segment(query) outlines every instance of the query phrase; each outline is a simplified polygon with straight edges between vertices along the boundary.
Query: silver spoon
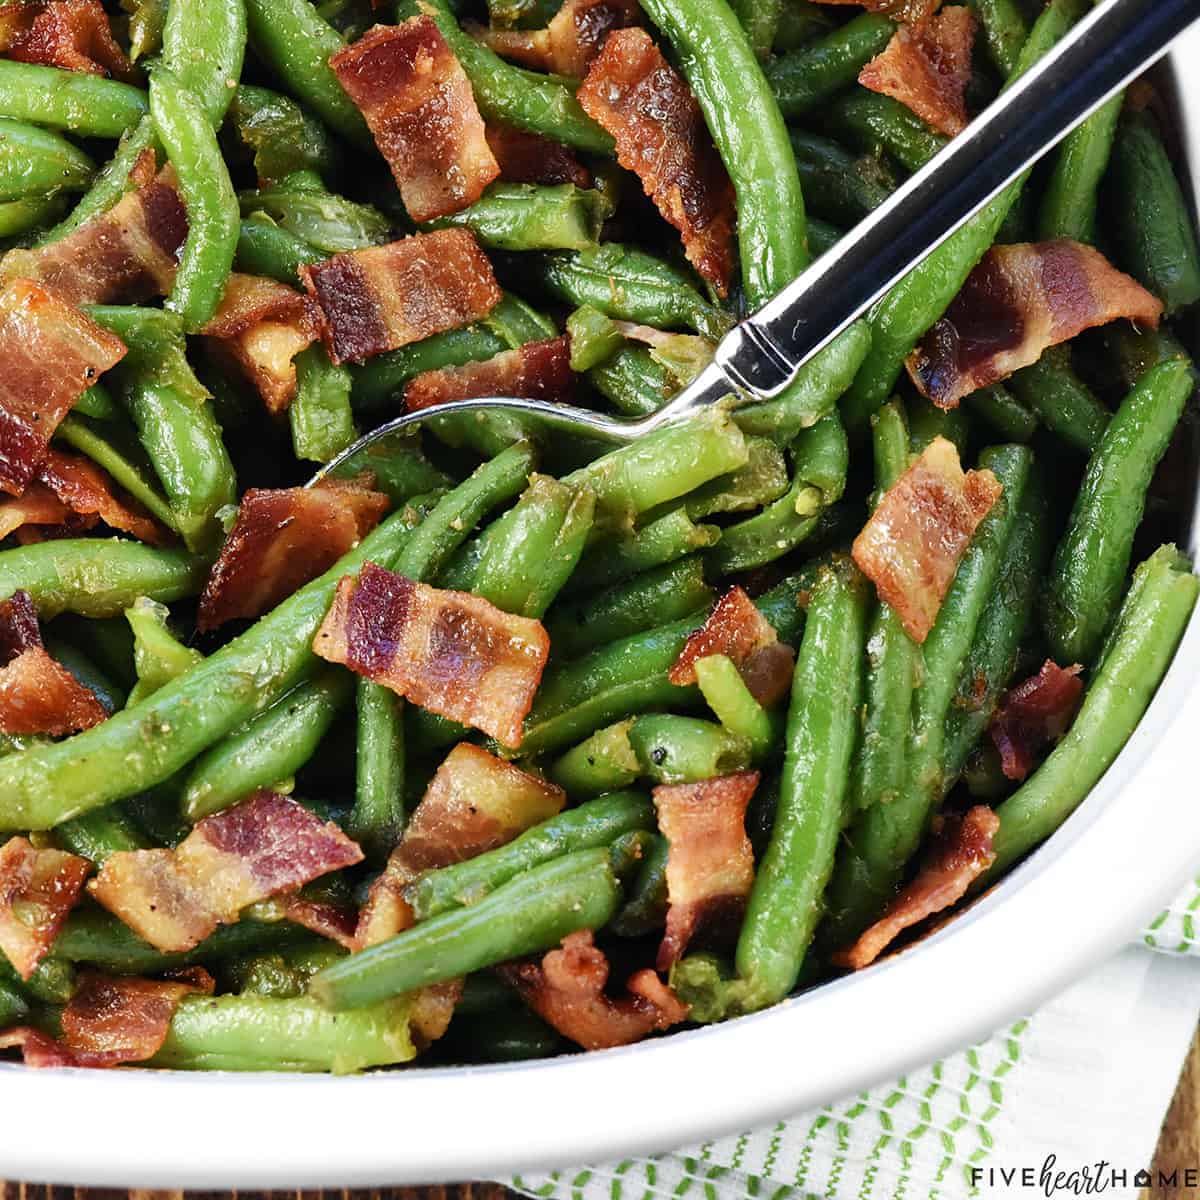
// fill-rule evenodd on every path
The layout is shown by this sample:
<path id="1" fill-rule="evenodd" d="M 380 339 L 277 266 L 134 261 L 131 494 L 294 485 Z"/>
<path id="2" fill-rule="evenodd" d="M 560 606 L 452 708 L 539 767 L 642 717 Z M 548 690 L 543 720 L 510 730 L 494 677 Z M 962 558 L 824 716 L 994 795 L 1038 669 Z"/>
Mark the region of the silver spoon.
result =
<path id="1" fill-rule="evenodd" d="M 620 445 L 690 417 L 720 401 L 732 406 L 770 399 L 784 390 L 802 367 L 997 194 L 1109 98 L 1165 54 L 1172 42 L 1200 17 L 1200 0 L 1103 0 L 1072 31 L 928 163 L 765 306 L 732 330 L 717 346 L 712 364 L 662 408 L 641 420 L 623 420 L 573 406 L 529 399 L 489 397 L 452 402 L 400 416 L 362 437 L 319 471 L 309 486 L 375 442 L 436 416 L 487 410 L 520 413 L 545 426 Z"/>

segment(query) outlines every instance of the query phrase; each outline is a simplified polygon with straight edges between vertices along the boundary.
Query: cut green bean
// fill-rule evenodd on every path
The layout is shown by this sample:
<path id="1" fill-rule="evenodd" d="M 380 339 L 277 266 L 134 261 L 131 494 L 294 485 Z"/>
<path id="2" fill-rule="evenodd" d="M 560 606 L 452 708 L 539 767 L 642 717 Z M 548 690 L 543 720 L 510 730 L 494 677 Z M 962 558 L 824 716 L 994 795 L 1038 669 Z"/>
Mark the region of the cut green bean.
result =
<path id="1" fill-rule="evenodd" d="M 549 777 L 572 797 L 595 796 L 629 787 L 642 773 L 641 763 L 629 739 L 629 731 L 633 723 L 633 718 L 599 730 L 565 753 L 552 764 L 548 771 Z"/>
<path id="2" fill-rule="evenodd" d="M 1079 378 L 1072 368 L 1070 350 L 1066 345 L 1048 348 L 1037 362 L 1018 371 L 1009 379 L 1007 385 L 1015 396 L 1033 412 L 1044 426 L 1074 450 L 1090 455 L 1098 446 L 1112 415 Z"/>
<path id="3" fill-rule="evenodd" d="M 89 73 L 4 59 L 0 61 L 0 117 L 68 131 L 84 137 L 117 138 L 136 125 L 148 110 L 146 92 L 128 84 Z"/>
<path id="4" fill-rule="evenodd" d="M 749 744 L 751 759 L 759 760 L 765 756 L 775 743 L 777 730 L 768 713 L 750 691 L 733 661 L 725 655 L 717 654 L 699 659 L 696 664 L 697 685 L 709 706 L 727 732 Z"/>
<path id="5" fill-rule="evenodd" d="M 657 783 L 672 784 L 691 783 L 735 772 L 747 767 L 750 756 L 750 745 L 746 740 L 709 721 L 672 714 L 651 714 L 636 718 L 630 727 L 628 736 L 645 776 Z"/>
<path id="6" fill-rule="evenodd" d="M 55 839 L 63 848 L 100 866 L 114 853 L 133 851 L 149 848 L 150 842 L 120 804 L 107 806 L 61 824 L 55 830 Z"/>
<path id="7" fill-rule="evenodd" d="M 236 82 L 241 75 L 247 36 L 246 12 L 243 0 L 169 0 L 162 32 L 161 62 L 198 101 L 213 127 L 219 126 L 234 96 Z"/>
<path id="8" fill-rule="evenodd" d="M 1037 235 L 1040 240 L 1067 238 L 1088 243 L 1095 243 L 1099 190 L 1109 162 L 1123 101 L 1123 93 L 1118 93 L 1098 109 L 1062 141 L 1056 153 L 1052 170 L 1043 192 L 1038 212 Z"/>
<path id="9" fill-rule="evenodd" d="M 312 170 L 331 180 L 342 167 L 342 155 L 338 143 L 322 123 L 291 99 L 268 89 L 243 83 L 237 87 L 230 110 L 230 120 L 240 139 L 253 153 L 254 168 L 260 182 L 278 180 L 298 170 Z"/>
<path id="10" fill-rule="evenodd" d="M 1025 443 L 1032 438 L 1038 427 L 1038 420 L 1034 413 L 1002 384 L 994 384 L 971 393 L 963 402 L 973 414 L 988 425 L 994 433 L 1008 441 Z"/>
<path id="11" fill-rule="evenodd" d="M 356 687 L 356 729 L 355 800 L 346 829 L 373 862 L 382 862 L 400 841 L 406 819 L 405 798 L 405 757 L 403 701 L 390 689 L 366 679 L 358 679 Z"/>
<path id="12" fill-rule="evenodd" d="M 0 202 L 36 197 L 47 197 L 59 191 L 80 191 L 87 187 L 95 169 L 92 160 L 71 142 L 57 134 L 30 124 L 0 117 Z"/>
<path id="13" fill-rule="evenodd" d="M 597 246 L 602 225 L 611 213 L 611 205 L 601 192 L 594 189 L 582 189 L 572 184 L 545 186 L 501 183 L 492 185 L 478 201 L 454 214 L 431 222 L 429 228 L 463 227 L 470 230 L 483 246 L 502 251 L 525 251 L 584 250 Z"/>
<path id="14" fill-rule="evenodd" d="M 288 410 L 294 453 L 298 459 L 324 463 L 330 461 L 359 437 L 350 403 L 352 380 L 348 367 L 332 364 L 322 346 L 311 346 L 296 355 L 297 390 Z"/>
<path id="15" fill-rule="evenodd" d="M 315 249 L 331 254 L 354 250 L 387 241 L 391 232 L 391 222 L 373 206 L 354 202 L 325 189 L 318 178 L 308 179 L 308 172 L 298 170 L 272 186 L 242 192 L 237 196 L 241 214 L 248 219 L 270 218 L 281 229 Z"/>

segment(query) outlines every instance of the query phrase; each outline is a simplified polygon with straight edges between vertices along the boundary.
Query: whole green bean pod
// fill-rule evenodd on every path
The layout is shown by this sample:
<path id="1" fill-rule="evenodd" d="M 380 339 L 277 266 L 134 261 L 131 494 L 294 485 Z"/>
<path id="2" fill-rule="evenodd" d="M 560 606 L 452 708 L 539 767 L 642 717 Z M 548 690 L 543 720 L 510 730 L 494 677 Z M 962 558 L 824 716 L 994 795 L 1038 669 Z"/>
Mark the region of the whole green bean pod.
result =
<path id="1" fill-rule="evenodd" d="M 366 679 L 358 679 L 356 686 L 356 723 L 355 800 L 346 830 L 360 844 L 371 861 L 381 863 L 398 843 L 406 821 L 405 800 L 405 750 L 402 699 L 389 689 Z"/>
<path id="2" fill-rule="evenodd" d="M 0 201 L 9 201 L 32 197 L 45 197 L 61 191 L 80 191 L 87 187 L 96 167 L 87 155 L 64 137 L 31 124 L 0 117 Z"/>
<path id="3" fill-rule="evenodd" d="M 796 49 L 817 39 L 830 31 L 835 25 L 826 8 L 809 0 L 785 0 L 781 6 L 773 48 L 778 55 Z"/>
<path id="4" fill-rule="evenodd" d="M 1124 97 L 1123 91 L 1112 97 L 1066 137 L 1057 150 L 1052 170 L 1043 191 L 1038 212 L 1037 237 L 1041 240 L 1064 238 L 1090 243 L 1095 241 L 1099 190 L 1110 159 Z"/>
<path id="5" fill-rule="evenodd" d="M 84 137 L 117 138 L 138 123 L 148 110 L 147 94 L 137 87 L 89 73 L 4 59 L 0 63 L 0 117 L 68 131 Z"/>
<path id="6" fill-rule="evenodd" d="M 572 797 L 595 796 L 629 787 L 642 773 L 641 763 L 629 739 L 629 731 L 633 723 L 631 718 L 599 730 L 559 757 L 548 769 L 548 777 Z"/>
<path id="7" fill-rule="evenodd" d="M 879 157 L 872 155 L 855 156 L 829 138 L 792 128 L 789 135 L 797 161 L 801 182 L 809 212 L 845 224 L 862 218 L 881 204 L 896 187 L 895 177 Z"/>
<path id="8" fill-rule="evenodd" d="M 603 221 L 611 214 L 611 205 L 603 193 L 591 188 L 583 189 L 569 183 L 552 186 L 501 183 L 492 185 L 478 201 L 457 213 L 429 222 L 429 228 L 463 227 L 472 231 L 481 245 L 497 250 L 520 251 L 584 250 L 597 246 Z"/>
<path id="9" fill-rule="evenodd" d="M 697 782 L 742 770 L 749 764 L 750 743 L 710 721 L 673 714 L 651 714 L 635 718 L 627 735 L 641 766 L 642 774 L 657 783 L 674 784 Z"/>
<path id="10" fill-rule="evenodd" d="M 170 0 L 163 28 L 161 62 L 197 100 L 214 128 L 220 125 L 234 96 L 234 85 L 241 75 L 247 36 L 247 19 L 243 0 Z"/>
<path id="11" fill-rule="evenodd" d="M 1036 414 L 1041 423 L 1072 449 L 1090 455 L 1098 446 L 1111 417 L 1109 411 L 1091 392 L 1073 370 L 1069 346 L 1063 345 L 1046 349 L 1037 362 L 1014 373 L 1006 383 L 1014 395 Z"/>

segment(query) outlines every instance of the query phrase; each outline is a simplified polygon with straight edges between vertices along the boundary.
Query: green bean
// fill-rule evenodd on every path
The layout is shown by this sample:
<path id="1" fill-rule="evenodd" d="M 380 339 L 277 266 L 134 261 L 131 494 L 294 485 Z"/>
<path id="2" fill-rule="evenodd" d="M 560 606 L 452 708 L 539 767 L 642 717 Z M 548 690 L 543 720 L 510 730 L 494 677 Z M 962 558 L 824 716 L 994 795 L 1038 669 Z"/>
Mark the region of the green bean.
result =
<path id="1" fill-rule="evenodd" d="M 414 497 L 444 490 L 450 486 L 450 478 L 428 461 L 421 450 L 419 440 L 406 431 L 397 436 L 379 440 L 349 458 L 330 474 L 335 478 L 352 479 L 365 471 L 373 476 L 372 489 L 386 493 L 394 506 L 403 504 Z"/>
<path id="2" fill-rule="evenodd" d="M 609 929 L 619 937 L 628 938 L 642 937 L 664 926 L 668 903 L 666 872 L 669 849 L 666 839 L 659 837 L 643 859 L 640 869 L 629 887 L 627 900 L 609 925 Z"/>
<path id="3" fill-rule="evenodd" d="M 966 452 L 970 431 L 970 417 L 961 407 L 953 409 L 943 409 L 922 397 L 918 396 L 910 399 L 908 405 L 911 450 L 915 454 L 919 454 L 936 438 L 940 437 L 953 442 L 961 458 Z"/>
<path id="4" fill-rule="evenodd" d="M 611 360 L 625 341 L 622 331 L 611 318 L 592 305 L 584 304 L 575 309 L 565 323 L 570 346 L 570 366 L 573 371 L 582 373 Z"/>
<path id="5" fill-rule="evenodd" d="M 1002 384 L 994 384 L 971 393 L 964 402 L 974 415 L 980 418 L 997 434 L 1008 441 L 1027 443 L 1032 438 L 1038 427 L 1038 420 L 1034 413 Z"/>
<path id="6" fill-rule="evenodd" d="M 591 368 L 586 374 L 591 385 L 622 414 L 633 417 L 642 417 L 658 410 L 678 388 L 678 383 L 664 365 L 657 361 L 645 347 L 626 346 L 607 361 Z"/>
<path id="7" fill-rule="evenodd" d="M 366 679 L 358 679 L 356 689 L 355 801 L 346 829 L 359 844 L 372 862 L 382 862 L 398 843 L 405 824 L 405 751 L 402 700 L 389 689 Z"/>
<path id="8" fill-rule="evenodd" d="M 540 29 L 545 27 L 557 12 L 560 6 L 556 0 L 488 0 L 487 6 L 490 24 L 498 28 L 517 28 Z"/>
<path id="9" fill-rule="evenodd" d="M 44 957 L 28 980 L 21 979 L 4 956 L 0 956 L 0 978 L 24 995 L 43 1004 L 58 1005 L 69 1001 L 76 987 L 76 973 L 72 964 L 54 956 Z"/>
<path id="10" fill-rule="evenodd" d="M 804 638 L 799 651 L 788 715 L 782 788 L 770 842 L 756 874 L 736 952 L 737 971 L 745 989 L 743 1009 L 754 1010 L 781 1001 L 795 985 L 820 912 L 821 897 L 831 873 L 846 808 L 849 769 L 857 732 L 866 628 L 867 592 L 864 578 L 843 558 L 820 574 L 811 596 Z"/>
<path id="11" fill-rule="evenodd" d="M 634 722 L 632 718 L 599 730 L 559 757 L 549 768 L 548 776 L 572 797 L 595 796 L 629 787 L 641 776 L 641 764 L 629 739 L 629 730 Z"/>
<path id="12" fill-rule="evenodd" d="M 125 616 L 133 635 L 133 655 L 137 682 L 130 694 L 130 703 L 137 704 L 202 661 L 204 656 L 198 650 L 186 646 L 172 633 L 168 625 L 169 612 L 166 607 L 145 597 L 141 597 L 125 610 Z"/>
<path id="13" fill-rule="evenodd" d="M 1061 663 L 1091 663 L 1118 608 L 1132 552 L 1133 539 L 1143 513 L 1146 494 L 1153 472 L 1165 450 L 1194 385 L 1190 362 L 1175 358 L 1152 368 L 1132 390 L 1113 417 L 1089 463 L 1071 513 L 1067 529 L 1055 553 L 1044 603 L 1043 623 L 1053 656 Z"/>
<path id="14" fill-rule="evenodd" d="M 1191 573 L 1191 563 L 1172 546 L 1162 546 L 1139 567 L 1072 728 L 1028 782 L 997 808 L 1001 824 L 993 843 L 996 858 L 985 880 L 994 878 L 1044 838 L 1049 837 L 1100 780 L 1141 719 L 1167 669 L 1194 606 L 1200 581 Z"/>
<path id="15" fill-rule="evenodd" d="M 279 226 L 266 214 L 259 213 L 241 221 L 234 263 L 235 268 L 245 273 L 265 276 L 295 286 L 299 281 L 299 267 L 322 261 L 326 255 L 302 239 Z"/>
<path id="16" fill-rule="evenodd" d="M 921 119 L 893 98 L 859 88 L 848 91 L 822 108 L 823 123 L 836 135 L 848 141 L 865 154 L 876 156 L 886 153 L 908 171 L 917 171 L 934 157 L 947 143 L 947 139 L 929 128 Z"/>
<path id="17" fill-rule="evenodd" d="M 372 149 L 373 141 L 363 116 L 342 88 L 327 60 L 345 45 L 342 36 L 320 16 L 309 0 L 246 0 L 246 11 L 250 41 L 257 55 L 293 95 L 314 112 L 335 132 L 361 149 Z"/>
<path id="18" fill-rule="evenodd" d="M 352 380 L 348 368 L 331 363 L 322 346 L 311 346 L 296 355 L 297 389 L 288 412 L 295 458 L 325 463 L 329 461 L 358 438 L 350 403 Z"/>
<path id="19" fill-rule="evenodd" d="M 831 139 L 792 128 L 790 138 L 797 162 L 802 186 L 808 211 L 831 220 L 853 223 L 878 207 L 897 186 L 894 176 L 878 157 L 871 155 L 854 156 Z"/>
<path id="20" fill-rule="evenodd" d="M 47 633 L 44 640 L 49 655 L 67 669 L 75 679 L 94 694 L 109 715 L 121 708 L 126 703 L 126 692 L 112 680 L 86 655 L 76 646 L 62 639 L 55 633 Z"/>
<path id="21" fill-rule="evenodd" d="M 68 131 L 84 137 L 117 138 L 138 123 L 148 110 L 146 93 L 136 87 L 97 75 L 4 59 L 0 61 L 0 117 Z"/>
<path id="22" fill-rule="evenodd" d="M 809 0 L 784 0 L 780 12 L 773 49 L 780 54 L 796 49 L 829 32 L 835 25 L 826 8 Z"/>
<path id="23" fill-rule="evenodd" d="M 745 31 L 748 42 L 760 61 L 770 58 L 782 9 L 782 0 L 731 0 L 731 6 Z"/>
<path id="24" fill-rule="evenodd" d="M 89 387 L 80 397 L 69 415 L 80 415 L 88 418 L 107 422 L 121 419 L 122 411 L 103 384 L 97 382 Z"/>
<path id="25" fill-rule="evenodd" d="M 869 12 L 861 14 L 817 40 L 781 56 L 767 66 L 766 76 L 785 119 L 795 119 L 855 82 L 862 67 L 885 48 L 895 31 L 896 25 L 884 15 Z"/>
<path id="26" fill-rule="evenodd" d="M 0 981 L 0 1026 L 7 1027 L 21 1022 L 29 1015 L 29 1005 L 17 988 L 4 981 Z"/>
<path id="27" fill-rule="evenodd" d="M 1089 243 L 1095 242 L 1099 188 L 1108 166 L 1125 93 L 1117 93 L 1062 141 L 1056 153 L 1052 170 L 1044 188 L 1038 212 L 1037 237 L 1042 240 L 1066 238 Z"/>
<path id="28" fill-rule="evenodd" d="M 208 116 L 196 97 L 169 71 L 160 67 L 151 79 L 149 94 L 155 129 L 178 176 L 178 189 L 188 212 L 188 231 L 167 306 L 180 314 L 187 332 L 196 333 L 214 316 L 224 291 L 236 252 L 239 230 L 237 198 Z"/>
<path id="29" fill-rule="evenodd" d="M 518 1062 L 550 1057 L 569 1048 L 563 1037 L 530 1011 L 522 1009 L 490 1013 L 484 1016 L 462 1019 L 456 1007 L 454 1022 L 438 1049 L 441 1055 L 449 1055 L 453 1061 L 497 1063 Z"/>
<path id="30" fill-rule="evenodd" d="M 253 153 L 255 171 L 260 181 L 281 179 L 297 170 L 312 170 L 331 180 L 341 168 L 342 156 L 338 143 L 322 123 L 289 98 L 268 89 L 243 83 L 236 88 L 230 111 L 230 118 L 239 138 Z"/>
<path id="31" fill-rule="evenodd" d="M 582 189 L 570 183 L 553 186 L 500 183 L 492 185 L 478 201 L 454 214 L 430 222 L 428 228 L 464 227 L 472 231 L 481 245 L 497 250 L 520 251 L 586 250 L 597 246 L 602 225 L 612 211 L 610 201 L 596 189 Z"/>
<path id="32" fill-rule="evenodd" d="M 123 384 L 133 377 L 174 389 L 196 404 L 208 399 L 209 393 L 196 377 L 187 357 L 187 347 L 181 319 L 178 314 L 160 309 L 134 306 L 84 305 L 83 310 L 90 318 L 120 338 L 127 345 L 127 354 L 111 377 Z"/>
<path id="33" fill-rule="evenodd" d="M 87 187 L 96 167 L 89 157 L 66 139 L 57 134 L 20 121 L 0 118 L 0 202 L 37 197 L 46 197 L 60 191 L 80 191 Z"/>
<path id="34" fill-rule="evenodd" d="M 641 765 L 643 774 L 658 783 L 676 784 L 696 782 L 741 770 L 749 764 L 750 748 L 747 742 L 710 721 L 671 714 L 652 714 L 636 718 L 629 730 L 629 739 Z"/>
<path id="35" fill-rule="evenodd" d="M 1108 361 L 1104 366 L 1113 368 L 1115 375 L 1114 383 L 1126 391 L 1132 388 L 1150 368 L 1170 359 L 1189 357 L 1187 349 L 1162 321 L 1156 329 L 1136 327 L 1132 322 L 1119 321 L 1103 328 L 1103 341 Z"/>
<path id="36" fill-rule="evenodd" d="M 70 614 L 59 617 L 47 632 L 87 646 L 90 657 L 116 686 L 126 690 L 136 684 L 136 674 L 134 666 L 134 638 L 124 613 L 116 617 L 89 620 Z"/>
<path id="37" fill-rule="evenodd" d="M 282 229 L 315 249 L 331 254 L 354 250 L 387 241 L 391 233 L 391 222 L 371 205 L 356 203 L 327 190 L 321 185 L 319 177 L 308 179 L 308 172 L 296 171 L 273 186 L 239 193 L 238 200 L 242 215 L 247 218 L 269 217 Z"/>
<path id="38" fill-rule="evenodd" d="M 1098 446 L 1110 419 L 1110 413 L 1077 376 L 1072 367 L 1069 347 L 1064 345 L 1048 348 L 1037 362 L 1016 372 L 1008 381 L 1008 386 L 1016 397 L 1035 413 L 1040 422 L 1072 449 L 1090 455 Z"/>
<path id="39" fill-rule="evenodd" d="M 766 756 L 776 739 L 776 729 L 769 714 L 749 690 L 732 660 L 722 653 L 704 657 L 696 662 L 697 685 L 709 706 L 727 731 L 748 744 L 752 759 L 758 760 Z"/>
<path id="40" fill-rule="evenodd" d="M 139 59 L 156 53 L 161 49 L 163 31 L 166 19 L 168 0 L 121 0 L 121 10 L 129 14 L 128 26 L 131 60 L 136 63 Z"/>
<path id="41" fill-rule="evenodd" d="M 59 216 L 63 210 L 63 198 L 60 194 L 47 197 L 30 197 L 0 203 L 0 238 L 14 237 L 27 234 Z"/>
<path id="42" fill-rule="evenodd" d="M 464 988 L 454 1011 L 455 1018 L 482 1016 L 499 1010 L 517 1007 L 520 1003 L 515 994 L 490 970 L 469 975 L 464 981 Z"/>
<path id="43" fill-rule="evenodd" d="M 53 540 L 0 551 L 0 596 L 10 596 L 16 589 L 28 592 L 44 621 L 66 611 L 97 618 L 118 616 L 141 595 L 166 603 L 197 594 L 206 579 L 209 561 L 177 548 L 156 548 L 128 540 L 86 538 Z"/>
<path id="44" fill-rule="evenodd" d="M 168 5 L 162 36 L 162 63 L 197 100 L 214 128 L 219 126 L 233 98 L 236 82 L 241 75 L 247 36 L 247 20 L 243 0 L 171 0 Z"/>
<path id="45" fill-rule="evenodd" d="M 353 693 L 353 677 L 341 668 L 332 668 L 305 682 L 203 753 L 190 771 L 182 799 L 182 812 L 191 823 L 226 808 L 257 790 L 291 777 L 310 759 L 341 710 L 349 703 Z"/>
<path id="46" fill-rule="evenodd" d="M 1029 29 L 1017 0 L 971 0 L 971 6 L 981 20 L 985 44 L 991 61 L 1004 77 L 1010 76 L 1016 68 L 1021 50 L 1028 37 Z"/>
<path id="47" fill-rule="evenodd" d="M 151 844 L 120 804 L 113 804 L 62 823 L 55 829 L 55 839 L 64 849 L 86 858 L 98 866 L 114 853 L 132 851 L 148 848 Z"/>
<path id="48" fill-rule="evenodd" d="M 333 1010 L 355 1009 L 419 987 L 458 977 L 513 958 L 550 949 L 572 931 L 601 928 L 613 917 L 622 896 L 606 849 L 590 849 L 565 855 L 521 873 L 473 905 L 446 911 L 319 973 L 310 983 L 309 994 Z"/>
<path id="49" fill-rule="evenodd" d="M 756 509 L 776 499 L 788 490 L 789 482 L 786 463 L 783 453 L 773 440 L 762 437 L 746 438 L 747 462 L 736 470 L 712 480 L 698 488 L 685 498 L 684 506 L 689 516 L 696 520 L 716 514 Z"/>

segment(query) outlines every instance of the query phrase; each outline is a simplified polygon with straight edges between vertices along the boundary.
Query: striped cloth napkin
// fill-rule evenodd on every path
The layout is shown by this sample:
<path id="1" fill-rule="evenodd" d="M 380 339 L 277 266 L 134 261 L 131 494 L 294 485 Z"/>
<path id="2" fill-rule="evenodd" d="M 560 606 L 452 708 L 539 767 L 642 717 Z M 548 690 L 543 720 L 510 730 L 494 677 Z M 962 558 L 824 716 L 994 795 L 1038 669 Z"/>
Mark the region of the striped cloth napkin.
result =
<path id="1" fill-rule="evenodd" d="M 1128 948 L 1032 1014 L 999 1030 L 988 1039 L 899 1079 L 763 1128 L 656 1155 L 545 1173 L 527 1172 L 505 1182 L 520 1192 L 549 1200 L 746 1200 L 844 1200 L 955 1200 L 960 1197 L 1134 1196 L 1151 1181 L 1147 1173 L 1162 1121 L 1200 1013 L 1200 878 L 1142 932 L 1142 945 Z"/>

